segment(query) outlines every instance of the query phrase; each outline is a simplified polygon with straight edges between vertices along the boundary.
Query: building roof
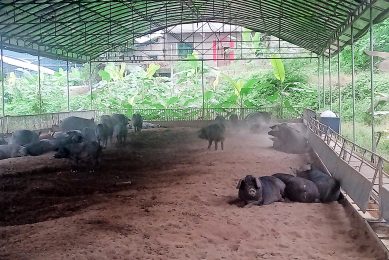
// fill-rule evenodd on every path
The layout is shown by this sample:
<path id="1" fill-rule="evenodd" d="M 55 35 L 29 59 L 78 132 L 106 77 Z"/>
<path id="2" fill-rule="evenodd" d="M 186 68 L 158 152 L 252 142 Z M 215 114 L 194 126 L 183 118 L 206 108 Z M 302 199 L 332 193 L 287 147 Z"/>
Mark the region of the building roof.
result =
<path id="1" fill-rule="evenodd" d="M 389 1 L 385 0 L 260 0 L 191 0 L 170 1 L 148 0 L 103 0 L 99 1 L 85 0 L 30 0 L 4 0 L 0 9 L 0 32 L 2 45 L 11 50 L 24 51 L 35 55 L 39 53 L 43 56 L 86 62 L 114 49 L 129 48 L 133 45 L 135 39 L 145 35 L 174 25 L 201 22 L 216 22 L 233 24 L 272 35 L 318 54 L 337 53 L 337 38 L 341 49 L 351 41 L 351 23 L 354 27 L 353 34 L 355 39 L 363 35 L 369 27 L 370 7 L 373 21 L 376 23 L 386 18 L 389 13 Z"/>

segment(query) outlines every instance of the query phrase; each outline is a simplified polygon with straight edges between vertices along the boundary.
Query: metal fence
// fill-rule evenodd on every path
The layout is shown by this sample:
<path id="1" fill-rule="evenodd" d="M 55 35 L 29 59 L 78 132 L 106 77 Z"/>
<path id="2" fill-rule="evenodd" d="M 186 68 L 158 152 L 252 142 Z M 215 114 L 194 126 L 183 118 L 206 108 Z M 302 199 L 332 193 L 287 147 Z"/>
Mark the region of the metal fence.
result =
<path id="1" fill-rule="evenodd" d="M 262 111 L 271 112 L 271 108 L 204 108 L 206 109 L 198 108 L 192 108 L 178 109 L 172 108 L 170 109 L 133 109 L 129 110 L 103 111 L 98 111 L 99 115 L 105 114 L 122 113 L 130 116 L 135 113 L 141 114 L 145 121 L 151 121 L 184 121 L 207 120 L 212 120 L 219 115 L 229 119 L 229 115 L 236 114 L 240 119 L 244 119 L 250 113 L 258 111 Z"/>
<path id="2" fill-rule="evenodd" d="M 216 116 L 221 115 L 228 119 L 231 114 L 236 114 L 240 119 L 244 119 L 248 114 L 259 111 L 270 112 L 274 118 L 280 118 L 279 111 L 273 107 L 260 107 L 258 108 L 190 108 L 152 109 L 142 109 L 120 110 L 101 111 L 95 110 L 79 111 L 67 112 L 51 113 L 32 115 L 10 116 L 0 117 L 0 129 L 2 133 L 11 133 L 16 130 L 21 129 L 38 130 L 51 128 L 53 125 L 57 125 L 65 118 L 71 116 L 75 116 L 89 119 L 94 118 L 98 120 L 101 115 L 106 114 L 121 113 L 131 117 L 135 113 L 140 113 L 143 117 L 145 121 L 153 122 L 154 121 L 167 121 L 165 122 L 179 121 L 213 120 Z M 290 112 L 285 112 L 282 118 L 287 119 L 297 118 L 301 117 L 303 108 L 297 108 Z"/>
<path id="3" fill-rule="evenodd" d="M 382 219 L 389 220 L 389 177 L 388 173 L 389 165 L 389 161 L 377 154 L 356 144 L 337 133 L 329 127 L 319 122 L 316 118 L 316 113 L 312 113 L 311 109 L 304 111 L 304 121 L 311 132 L 320 142 L 320 143 L 314 138 L 309 138 L 315 150 L 319 150 L 318 154 L 330 172 L 340 179 L 342 186 L 345 190 L 360 208 L 365 211 L 371 199 L 378 204 L 378 219 Z M 327 148 L 320 149 L 321 144 L 325 144 Z"/>

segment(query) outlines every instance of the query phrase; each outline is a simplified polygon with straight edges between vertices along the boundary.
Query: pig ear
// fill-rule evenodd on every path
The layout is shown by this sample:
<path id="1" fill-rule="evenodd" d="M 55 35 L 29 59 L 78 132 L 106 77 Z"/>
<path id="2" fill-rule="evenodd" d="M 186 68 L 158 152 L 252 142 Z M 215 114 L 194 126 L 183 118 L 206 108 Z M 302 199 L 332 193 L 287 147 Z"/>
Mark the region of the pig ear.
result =
<path id="1" fill-rule="evenodd" d="M 258 190 L 261 186 L 261 183 L 259 179 L 260 178 L 255 178 L 256 187 Z"/>
<path id="2" fill-rule="evenodd" d="M 240 189 L 242 183 L 242 179 L 240 179 L 236 187 L 236 189 Z"/>

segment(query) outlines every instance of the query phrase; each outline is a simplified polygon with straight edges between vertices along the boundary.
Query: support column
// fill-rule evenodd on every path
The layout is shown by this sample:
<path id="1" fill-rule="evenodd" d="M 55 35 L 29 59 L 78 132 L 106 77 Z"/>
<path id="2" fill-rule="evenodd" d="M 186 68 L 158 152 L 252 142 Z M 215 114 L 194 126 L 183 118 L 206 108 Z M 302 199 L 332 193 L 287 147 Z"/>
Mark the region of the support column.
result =
<path id="1" fill-rule="evenodd" d="M 372 147 L 372 151 L 376 153 L 375 133 L 374 111 L 374 84 L 373 80 L 374 80 L 373 74 L 374 64 L 374 58 L 371 54 L 370 59 L 370 77 L 371 97 L 371 127 Z M 372 12 L 372 8 L 371 4 L 369 8 L 370 14 L 369 32 L 370 44 L 370 49 L 371 53 L 374 49 L 373 34 L 373 27 Z"/>
<path id="2" fill-rule="evenodd" d="M 3 47 L 2 36 L 0 39 L 0 43 L 1 67 L 1 77 L 2 95 L 2 115 L 4 118 L 5 114 L 5 92 L 4 85 L 5 87 L 4 80 L 5 80 L 4 67 L 3 56 L 4 58 L 3 51 Z"/>
<path id="3" fill-rule="evenodd" d="M 320 86 L 320 58 L 318 55 L 317 60 L 317 90 L 318 106 L 318 110 L 320 110 L 321 104 L 319 103 L 321 103 Z"/>
<path id="4" fill-rule="evenodd" d="M 202 84 L 201 82 L 202 86 L 202 117 L 204 121 L 205 117 L 204 119 L 205 113 L 205 95 L 204 78 L 204 61 L 202 58 L 201 63 L 201 78 Z"/>
<path id="5" fill-rule="evenodd" d="M 322 89 L 323 95 L 322 93 L 323 104 L 323 108 L 325 108 L 325 74 L 324 63 L 325 65 L 324 58 L 324 53 L 322 56 Z"/>
<path id="6" fill-rule="evenodd" d="M 91 63 L 92 64 L 90 60 L 89 65 L 89 76 L 90 92 L 90 110 L 94 109 L 93 108 L 93 100 L 92 93 L 93 95 L 92 86 L 92 67 Z"/>
<path id="7" fill-rule="evenodd" d="M 337 55 L 337 72 L 338 90 L 338 117 L 341 118 L 341 108 L 342 110 L 341 103 L 342 98 L 341 93 L 340 75 L 340 49 L 339 38 L 337 41 L 338 52 Z M 339 126 L 339 131 L 341 134 L 341 123 Z"/>
<path id="8" fill-rule="evenodd" d="M 352 139 L 354 143 L 356 139 L 355 136 L 355 71 L 354 52 L 354 40 L 353 29 L 353 25 L 351 25 L 351 47 L 352 65 L 352 106 Z"/>
<path id="9" fill-rule="evenodd" d="M 330 109 L 332 112 L 332 92 L 331 75 L 331 48 L 329 48 L 329 52 L 328 65 L 328 72 L 329 82 L 328 80 L 330 95 L 329 101 L 330 103 Z"/>
<path id="10" fill-rule="evenodd" d="M 66 62 L 67 70 L 66 76 L 67 86 L 67 109 L 69 113 L 70 110 L 70 94 L 69 79 L 69 59 L 67 55 L 67 64 Z"/>
<path id="11" fill-rule="evenodd" d="M 40 47 L 38 47 L 38 89 L 39 105 L 39 112 L 41 115 L 42 111 L 42 103 L 41 86 L 41 72 L 40 55 Z"/>

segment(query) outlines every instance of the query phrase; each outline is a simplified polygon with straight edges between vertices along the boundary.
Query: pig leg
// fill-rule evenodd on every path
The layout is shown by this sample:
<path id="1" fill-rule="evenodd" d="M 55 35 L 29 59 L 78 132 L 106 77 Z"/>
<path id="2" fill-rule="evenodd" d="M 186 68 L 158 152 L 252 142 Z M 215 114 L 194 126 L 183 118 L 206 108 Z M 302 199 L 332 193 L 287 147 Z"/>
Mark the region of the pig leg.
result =
<path id="1" fill-rule="evenodd" d="M 221 142 L 221 148 L 223 151 L 224 148 L 223 139 Z"/>
<path id="2" fill-rule="evenodd" d="M 209 140 L 208 150 L 209 148 L 210 150 L 210 148 L 212 144 L 212 140 Z"/>
<path id="3" fill-rule="evenodd" d="M 217 150 L 218 146 L 217 148 L 218 144 L 218 141 L 215 140 L 215 150 Z"/>

